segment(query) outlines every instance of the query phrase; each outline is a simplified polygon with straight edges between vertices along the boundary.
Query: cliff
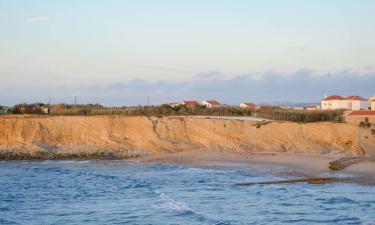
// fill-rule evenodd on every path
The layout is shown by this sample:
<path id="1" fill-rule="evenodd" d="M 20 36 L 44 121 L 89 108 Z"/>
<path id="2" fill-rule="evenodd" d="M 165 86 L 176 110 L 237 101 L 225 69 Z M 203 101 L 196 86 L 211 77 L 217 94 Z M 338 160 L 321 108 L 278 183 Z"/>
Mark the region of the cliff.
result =
<path id="1" fill-rule="evenodd" d="M 215 119 L 183 117 L 169 117 L 157 118 L 113 116 L 58 116 L 54 117 L 42 116 L 2 116 L 0 120 L 0 158 L 7 159 L 58 158 L 127 158 L 196 149 L 203 151 L 214 149 L 240 153 L 267 152 L 278 152 L 359 156 L 375 156 L 375 135 L 368 129 L 361 128 L 354 124 L 340 123 L 313 123 L 301 124 L 289 122 L 272 122 L 258 126 L 255 122 L 235 120 Z"/>

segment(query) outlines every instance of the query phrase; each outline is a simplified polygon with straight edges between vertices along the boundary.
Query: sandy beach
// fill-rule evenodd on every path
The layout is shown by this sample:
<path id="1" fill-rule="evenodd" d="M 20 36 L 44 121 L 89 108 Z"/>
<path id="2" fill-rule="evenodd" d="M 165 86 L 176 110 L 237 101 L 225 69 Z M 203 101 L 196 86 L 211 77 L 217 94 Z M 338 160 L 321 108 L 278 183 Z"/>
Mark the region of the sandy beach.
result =
<path id="1" fill-rule="evenodd" d="M 330 170 L 328 166 L 329 162 L 336 160 L 338 156 L 311 155 L 303 154 L 275 153 L 265 153 L 243 154 L 232 153 L 227 151 L 205 150 L 192 150 L 181 152 L 144 157 L 139 161 L 146 163 L 166 163 L 199 166 L 224 166 L 239 169 L 259 169 L 265 172 L 278 173 L 280 174 L 307 177 L 316 176 L 334 176 L 338 175 L 359 176 L 371 177 L 375 176 L 375 162 L 367 162 L 354 164 L 342 170 L 337 172 Z"/>

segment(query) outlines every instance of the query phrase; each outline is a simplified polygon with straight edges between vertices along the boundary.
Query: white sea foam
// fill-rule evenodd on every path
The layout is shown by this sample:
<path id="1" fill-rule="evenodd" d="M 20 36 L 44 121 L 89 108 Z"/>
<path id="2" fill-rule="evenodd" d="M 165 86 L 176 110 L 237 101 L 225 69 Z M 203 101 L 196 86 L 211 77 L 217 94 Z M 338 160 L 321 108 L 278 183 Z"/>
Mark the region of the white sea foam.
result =
<path id="1" fill-rule="evenodd" d="M 72 164 L 70 163 L 75 164 L 84 164 L 92 162 L 89 160 L 45 160 L 40 163 L 41 164 Z"/>
<path id="2" fill-rule="evenodd" d="M 180 214 L 191 213 L 194 211 L 185 204 L 186 203 L 176 201 L 172 198 L 164 193 L 159 193 L 159 200 L 155 202 L 152 206 L 155 208 L 159 208 L 163 210 L 172 212 Z"/>

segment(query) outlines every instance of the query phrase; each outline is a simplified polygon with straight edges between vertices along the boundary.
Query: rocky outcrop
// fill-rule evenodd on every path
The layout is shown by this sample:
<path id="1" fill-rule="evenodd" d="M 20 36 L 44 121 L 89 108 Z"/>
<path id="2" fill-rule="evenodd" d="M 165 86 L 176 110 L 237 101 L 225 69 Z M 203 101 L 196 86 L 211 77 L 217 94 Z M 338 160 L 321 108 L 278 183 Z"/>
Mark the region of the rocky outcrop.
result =
<path id="1" fill-rule="evenodd" d="M 330 154 L 346 156 L 375 156 L 375 136 L 368 130 L 352 124 L 340 123 L 315 123 L 301 124 L 289 122 L 273 122 L 264 124 L 260 126 L 254 122 L 234 120 L 184 117 L 165 117 L 161 118 L 109 116 L 4 116 L 0 118 L 0 157 L 4 159 L 57 158 L 126 158 L 196 149 L 206 150 L 215 149 L 241 153 L 264 152 L 282 152 L 316 154 Z"/>

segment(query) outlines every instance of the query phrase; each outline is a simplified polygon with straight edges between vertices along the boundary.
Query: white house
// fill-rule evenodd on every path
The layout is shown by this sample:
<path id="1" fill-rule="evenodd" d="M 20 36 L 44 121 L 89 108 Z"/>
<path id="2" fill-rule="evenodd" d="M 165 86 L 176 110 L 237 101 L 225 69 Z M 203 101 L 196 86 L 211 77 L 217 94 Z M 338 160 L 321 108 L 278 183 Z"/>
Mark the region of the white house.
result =
<path id="1" fill-rule="evenodd" d="M 375 98 L 371 100 L 371 110 L 375 111 Z"/>
<path id="2" fill-rule="evenodd" d="M 348 108 L 352 110 L 368 110 L 369 106 L 370 108 L 369 102 L 368 100 L 363 98 L 359 96 L 348 96 L 345 98 L 348 105 Z"/>
<path id="3" fill-rule="evenodd" d="M 345 97 L 345 98 L 338 95 L 332 95 L 324 98 L 321 102 L 321 108 L 324 110 L 346 109 L 351 110 L 355 110 L 368 109 L 369 105 L 369 104 L 368 100 L 363 98 L 359 96 L 349 96 Z"/>
<path id="4" fill-rule="evenodd" d="M 203 101 L 201 104 L 207 107 L 207 108 L 220 107 L 223 105 L 219 102 L 215 100 L 206 100 L 208 101 Z"/>
<path id="5" fill-rule="evenodd" d="M 347 106 L 346 102 L 344 98 L 338 95 L 332 95 L 330 96 L 326 96 L 321 102 L 321 108 L 324 110 L 328 110 L 343 109 L 347 108 Z"/>

